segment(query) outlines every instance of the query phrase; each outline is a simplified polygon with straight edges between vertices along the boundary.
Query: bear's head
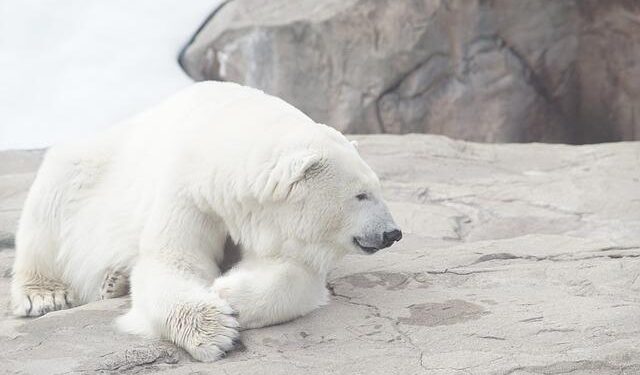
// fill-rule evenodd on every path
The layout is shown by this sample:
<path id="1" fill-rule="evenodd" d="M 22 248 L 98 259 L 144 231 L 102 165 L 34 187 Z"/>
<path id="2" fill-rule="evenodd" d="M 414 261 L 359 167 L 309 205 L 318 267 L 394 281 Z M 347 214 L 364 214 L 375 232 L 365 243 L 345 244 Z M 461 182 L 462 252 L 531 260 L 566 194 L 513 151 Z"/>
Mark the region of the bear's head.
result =
<path id="1" fill-rule="evenodd" d="M 282 232 L 292 246 L 309 245 L 317 251 L 332 251 L 340 255 L 354 250 L 371 254 L 388 247 L 402 238 L 402 233 L 394 221 L 382 197 L 380 181 L 373 171 L 360 156 L 355 145 L 338 133 L 330 142 L 318 143 L 283 152 L 264 185 L 270 201 L 276 208 L 272 211 L 274 223 Z"/>

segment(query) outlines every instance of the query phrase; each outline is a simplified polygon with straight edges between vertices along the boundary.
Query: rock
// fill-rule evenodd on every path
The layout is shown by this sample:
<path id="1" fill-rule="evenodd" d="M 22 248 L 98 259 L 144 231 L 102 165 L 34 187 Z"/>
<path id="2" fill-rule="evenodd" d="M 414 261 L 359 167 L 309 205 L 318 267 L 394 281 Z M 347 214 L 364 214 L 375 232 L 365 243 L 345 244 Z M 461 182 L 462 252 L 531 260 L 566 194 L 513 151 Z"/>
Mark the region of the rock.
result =
<path id="1" fill-rule="evenodd" d="M 14 248 L 15 246 L 14 236 L 13 233 L 5 232 L 0 232 L 0 248 Z"/>
<path id="2" fill-rule="evenodd" d="M 112 320 L 127 309 L 128 298 L 103 301 L 29 320 L 8 317 L 10 267 L 14 250 L 0 250 L 0 362 L 5 373 L 143 373 L 343 374 L 347 373 L 464 375 L 489 374 L 640 374 L 640 298 L 640 168 L 640 142 L 577 146 L 530 144 L 477 144 L 428 135 L 354 136 L 364 157 L 379 174 L 393 213 L 406 235 L 402 242 L 372 256 L 348 255 L 331 274 L 328 283 L 332 296 L 330 304 L 307 316 L 285 324 L 242 332 L 240 348 L 214 364 L 195 363 L 181 350 L 164 341 L 144 339 L 116 332 Z M 15 178 L 1 186 L 24 198 L 25 181 Z M 32 175 L 32 170 L 16 173 L 7 167 L 0 178 L 23 174 Z M 5 161 L 12 153 L 0 154 L 0 166 Z M 14 197 L 4 195 L 0 205 Z"/>
<path id="3" fill-rule="evenodd" d="M 577 63 L 580 89 L 580 122 L 585 130 L 584 139 L 627 140 L 640 139 L 640 111 L 637 107 L 640 90 L 640 22 L 640 2 L 626 0 L 606 1 L 589 0 L 581 2 L 581 13 L 584 20 L 580 43 L 585 47 L 579 50 Z"/>
<path id="4" fill-rule="evenodd" d="M 629 0 L 596 1 L 564 0 L 497 1 L 417 0 L 365 0 L 285 1 L 232 0 L 223 4 L 195 36 L 180 58 L 183 68 L 195 79 L 229 80 L 256 87 L 287 100 L 316 120 L 350 133 L 434 133 L 472 141 L 497 142 L 542 141 L 580 143 L 638 139 L 640 116 L 636 116 L 634 103 L 640 96 L 640 46 L 639 5 Z"/>
<path id="5" fill-rule="evenodd" d="M 42 159 L 43 151 L 33 150 L 35 151 L 0 151 L 0 250 L 4 248 L 12 248 L 14 245 L 14 233 L 17 226 L 20 211 L 28 189 L 32 182 L 35 176 L 35 171 Z"/>

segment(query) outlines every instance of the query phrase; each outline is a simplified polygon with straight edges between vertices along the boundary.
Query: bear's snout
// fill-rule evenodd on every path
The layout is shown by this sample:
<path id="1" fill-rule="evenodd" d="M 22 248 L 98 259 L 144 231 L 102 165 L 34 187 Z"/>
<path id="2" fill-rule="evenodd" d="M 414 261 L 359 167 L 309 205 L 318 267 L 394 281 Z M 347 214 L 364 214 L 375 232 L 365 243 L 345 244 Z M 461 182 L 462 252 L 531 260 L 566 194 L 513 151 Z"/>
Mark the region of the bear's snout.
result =
<path id="1" fill-rule="evenodd" d="M 368 254 L 372 254 L 382 249 L 389 247 L 394 243 L 402 239 L 402 232 L 398 229 L 392 229 L 394 230 L 385 231 L 380 235 L 374 236 L 378 239 L 373 240 L 361 237 L 354 237 L 353 241 L 355 245 Z"/>
<path id="2" fill-rule="evenodd" d="M 383 243 L 382 248 L 386 248 L 391 246 L 392 244 L 401 240 L 402 238 L 402 233 L 399 229 L 395 229 L 393 230 L 384 232 L 383 235 Z"/>

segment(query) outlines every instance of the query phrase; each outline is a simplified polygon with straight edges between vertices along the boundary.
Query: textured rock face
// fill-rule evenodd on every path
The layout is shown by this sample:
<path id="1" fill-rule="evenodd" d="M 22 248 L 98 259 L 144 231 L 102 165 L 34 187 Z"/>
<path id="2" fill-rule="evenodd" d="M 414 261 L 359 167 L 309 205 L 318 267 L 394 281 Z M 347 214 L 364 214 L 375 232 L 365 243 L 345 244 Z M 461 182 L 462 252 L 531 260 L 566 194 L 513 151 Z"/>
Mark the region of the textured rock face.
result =
<path id="1" fill-rule="evenodd" d="M 612 375 L 640 373 L 640 173 L 640 143 L 627 143 L 580 146 L 548 145 L 482 145 L 426 135 L 390 136 L 357 136 L 363 156 L 379 174 L 393 213 L 406 235 L 401 243 L 372 256 L 350 255 L 330 274 L 331 303 L 306 317 L 278 326 L 241 332 L 242 345 L 225 359 L 213 364 L 196 363 L 169 343 L 120 334 L 112 326 L 114 318 L 125 311 L 129 301 L 125 298 L 99 302 L 29 320 L 8 317 L 10 267 L 14 250 L 0 249 L 0 372 L 27 374 L 100 373 L 233 374 L 431 374 L 441 375 L 512 374 L 585 374 Z M 40 156 L 34 153 L 0 153 L 0 213 L 7 213 L 7 221 L 1 223 L 0 230 L 12 234 L 19 209 Z"/>
<path id="2" fill-rule="evenodd" d="M 588 0 L 581 5 L 582 15 L 584 19 L 581 40 L 582 47 L 579 52 L 578 59 L 580 94 L 580 120 L 593 139 L 621 139 L 625 140 L 640 139 L 640 109 L 638 105 L 640 94 L 640 2 L 627 0 L 609 1 Z"/>
<path id="3" fill-rule="evenodd" d="M 300 108 L 316 120 L 351 133 L 435 133 L 473 141 L 503 142 L 546 141 L 576 143 L 637 139 L 640 117 L 634 114 L 640 86 L 640 6 L 634 1 L 533 0 L 529 1 L 362 0 L 286 1 L 231 0 L 218 10 L 197 35 L 181 57 L 182 66 L 193 78 L 230 80 L 256 87 L 281 97 Z"/>

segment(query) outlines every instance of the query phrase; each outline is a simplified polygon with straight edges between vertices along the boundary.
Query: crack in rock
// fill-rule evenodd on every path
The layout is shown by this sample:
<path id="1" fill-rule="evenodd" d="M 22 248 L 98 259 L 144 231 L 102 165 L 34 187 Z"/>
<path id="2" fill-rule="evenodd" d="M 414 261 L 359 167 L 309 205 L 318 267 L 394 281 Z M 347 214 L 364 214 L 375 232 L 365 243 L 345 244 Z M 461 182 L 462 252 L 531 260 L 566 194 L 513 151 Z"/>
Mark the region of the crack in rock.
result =
<path id="1" fill-rule="evenodd" d="M 332 285 L 327 285 L 331 295 L 335 297 L 340 298 L 345 302 L 352 305 L 369 308 L 373 310 L 373 315 L 386 320 L 390 322 L 391 328 L 404 339 L 403 341 L 416 351 L 418 352 L 418 365 L 427 371 L 427 368 L 424 364 L 423 360 L 424 354 L 423 350 L 415 344 L 408 334 L 400 329 L 399 326 L 400 322 L 395 318 L 382 314 L 377 306 L 365 303 L 353 301 L 351 296 L 340 294 L 335 291 L 335 287 Z"/>
<path id="2" fill-rule="evenodd" d="M 548 365 L 530 366 L 519 366 L 508 370 L 501 374 L 507 375 L 524 373 L 541 374 L 578 374 L 585 372 L 596 374 L 636 374 L 640 373 L 640 364 L 628 365 L 618 365 L 605 361 L 583 360 L 565 361 L 555 362 Z"/>
<path id="3" fill-rule="evenodd" d="M 129 349 L 122 352 L 118 352 L 111 354 L 105 356 L 101 366 L 96 369 L 97 371 L 124 372 L 131 371 L 137 368 L 157 364 L 177 364 L 184 356 L 181 350 L 174 346 L 168 343 L 160 343 L 148 346 Z"/>

